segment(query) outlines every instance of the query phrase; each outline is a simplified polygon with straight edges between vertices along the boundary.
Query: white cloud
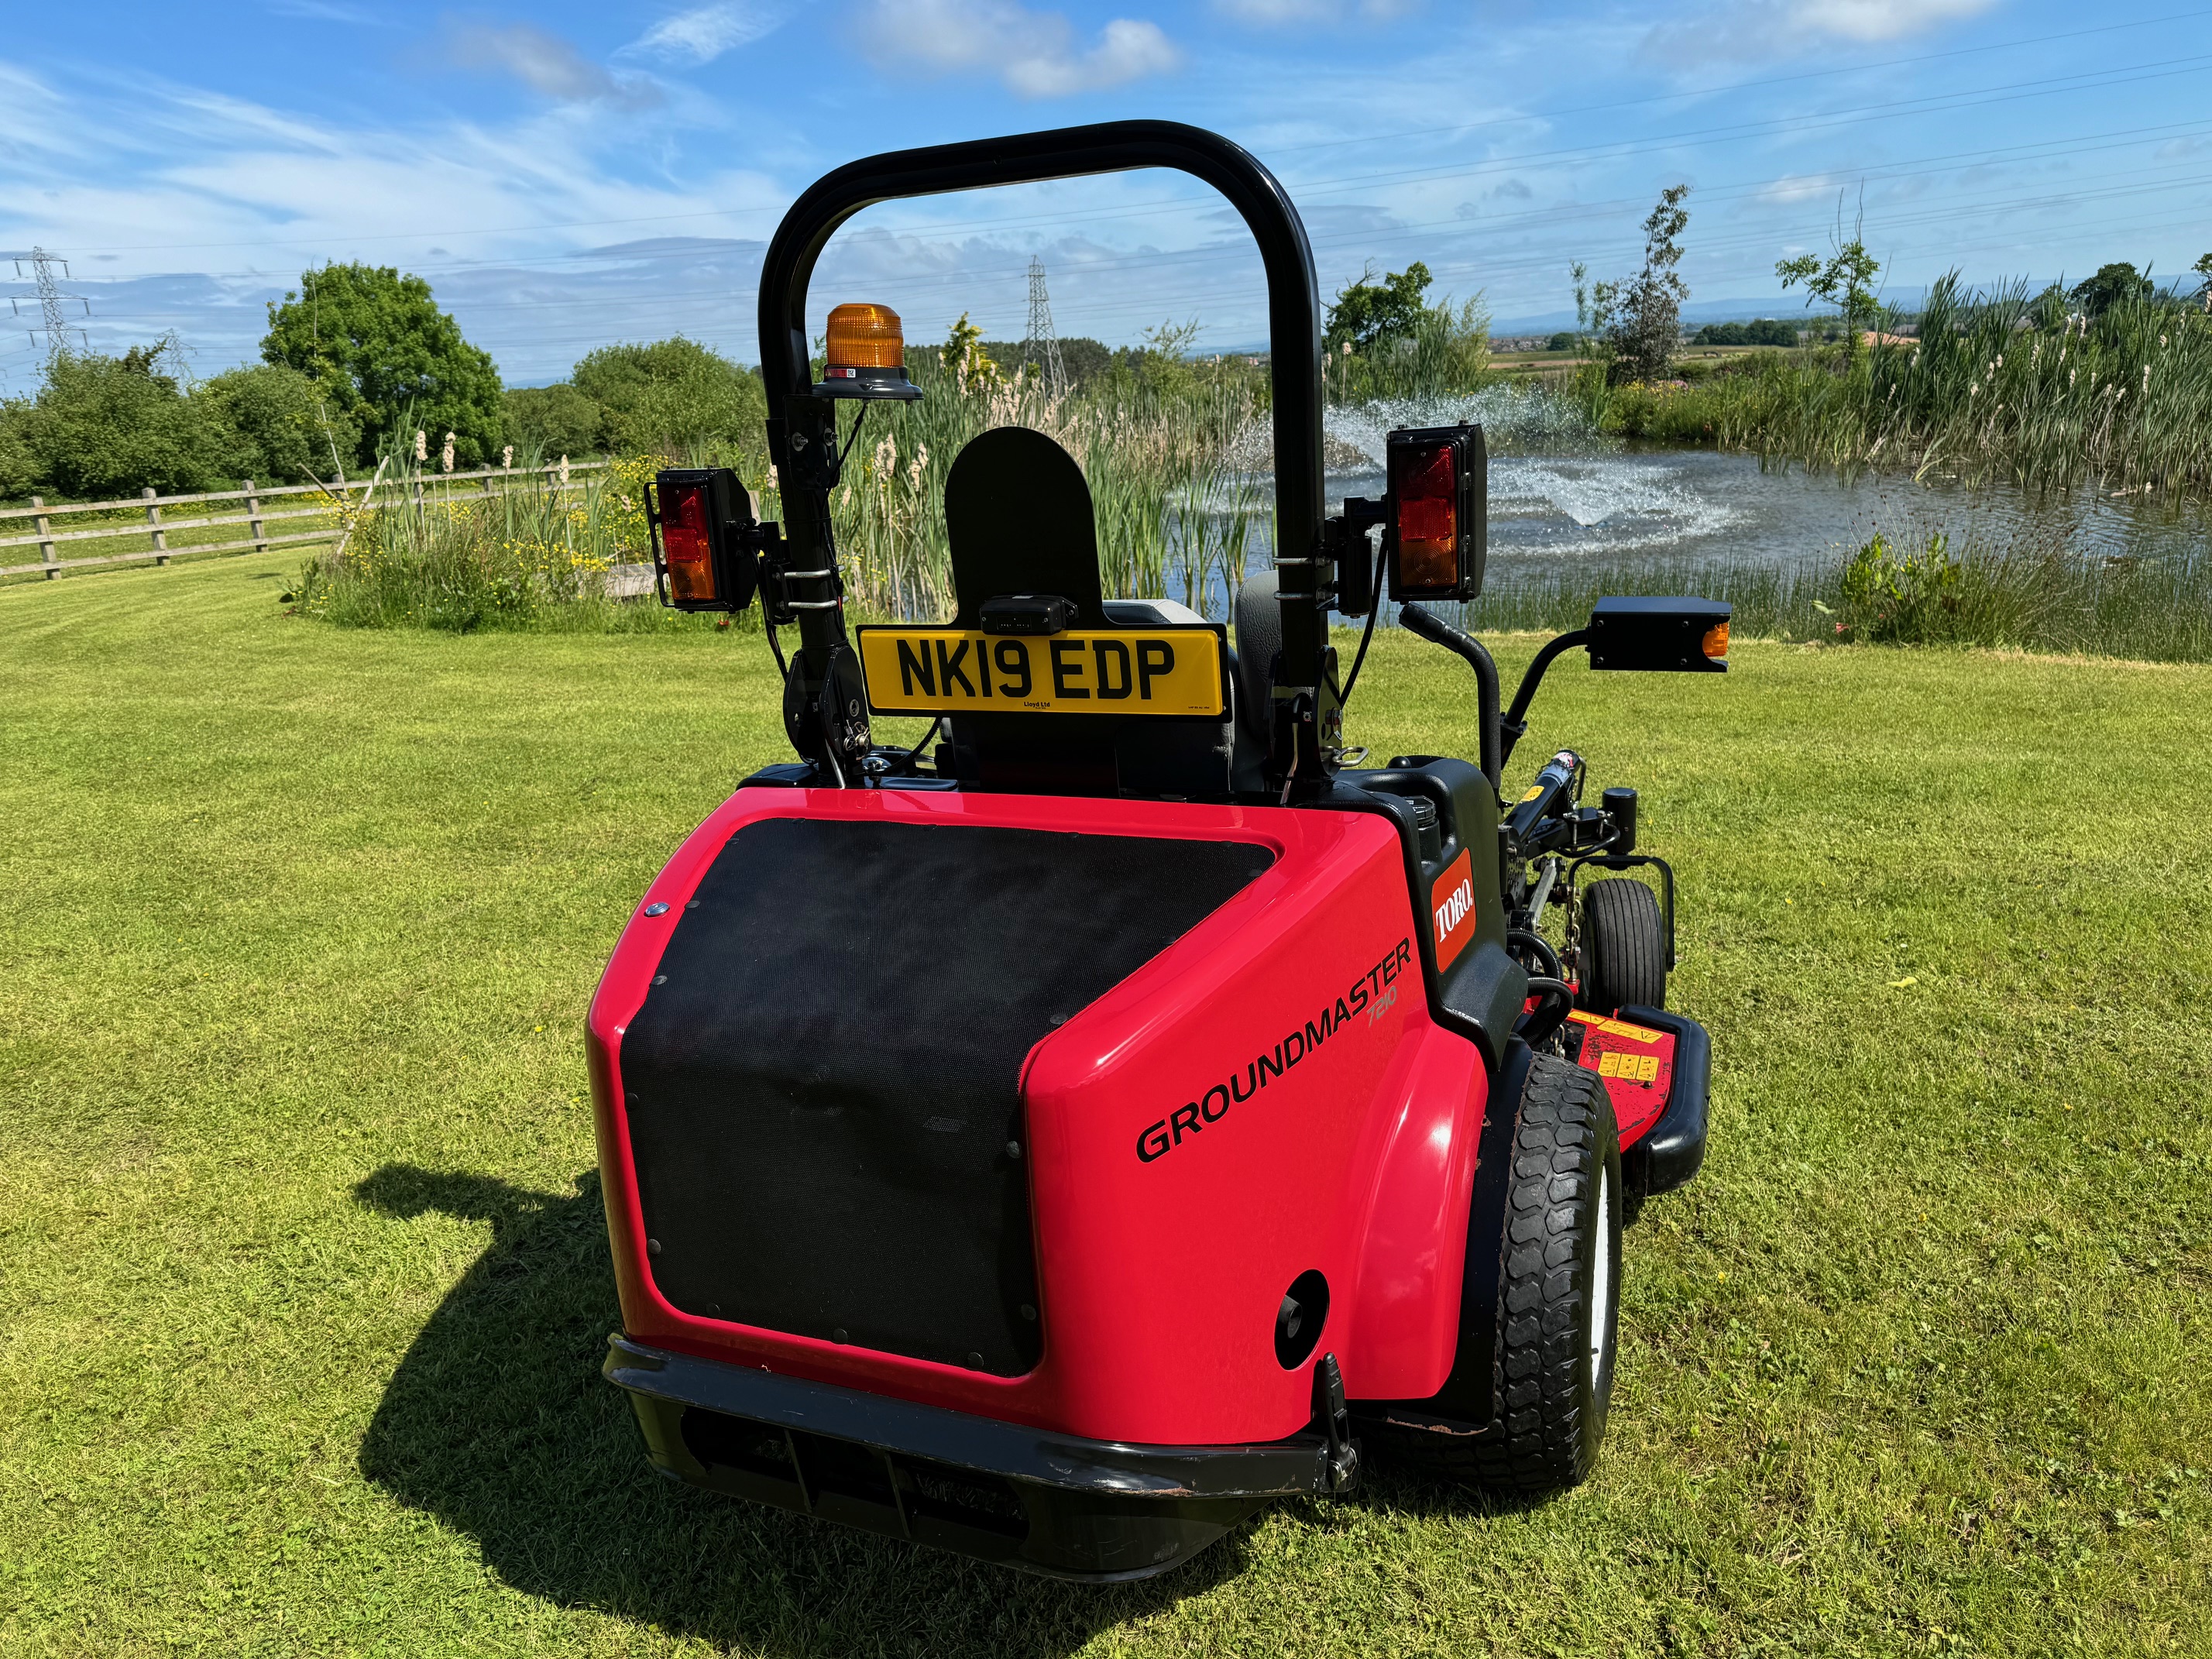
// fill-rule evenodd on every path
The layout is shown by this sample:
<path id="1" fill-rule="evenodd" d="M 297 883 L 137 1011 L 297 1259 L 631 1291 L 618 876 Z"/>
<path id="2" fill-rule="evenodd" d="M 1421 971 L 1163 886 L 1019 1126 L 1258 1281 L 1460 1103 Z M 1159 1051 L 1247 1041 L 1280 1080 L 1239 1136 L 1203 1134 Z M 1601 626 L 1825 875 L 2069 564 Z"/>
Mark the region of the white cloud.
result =
<path id="1" fill-rule="evenodd" d="M 1666 61 L 1691 64 L 1720 61 L 1762 61 L 1789 57 L 1831 42 L 1875 44 L 1906 38 L 1978 16 L 1998 4 L 2001 0 L 1722 0 L 1703 11 L 1657 25 L 1646 36 L 1646 50 Z"/>
<path id="2" fill-rule="evenodd" d="M 1008 0 L 876 0 L 861 25 L 866 51 L 885 69 L 981 70 L 996 74 L 1010 90 L 1024 98 L 1052 98 L 1109 88 L 1179 68 L 1182 55 L 1158 26 L 1146 20 L 1116 19 L 1108 22 L 1087 50 L 1076 47 L 1069 20 L 1058 13 L 1036 12 Z"/>
<path id="3" fill-rule="evenodd" d="M 771 34 L 788 19 L 795 7 L 785 0 L 726 0 L 699 7 L 666 15 L 621 52 L 623 56 L 647 55 L 692 64 L 702 64 Z"/>
<path id="4" fill-rule="evenodd" d="M 1826 196 L 1839 187 L 1838 179 L 1831 175 L 1823 173 L 1810 175 L 1785 175 L 1772 181 L 1757 191 L 1757 199 L 1771 204 L 1790 205 Z"/>
<path id="5" fill-rule="evenodd" d="M 1973 17 L 1991 9 L 1997 0 L 1799 0 L 1789 9 L 1790 21 L 1798 27 L 1829 37 L 1872 42 L 1899 39 L 1954 21 Z"/>
<path id="6" fill-rule="evenodd" d="M 1421 0 L 1214 0 L 1215 9 L 1237 21 L 1266 27 L 1306 23 L 1339 23 L 1355 15 L 1367 21 L 1389 21 L 1408 14 L 1418 7 Z"/>
<path id="7" fill-rule="evenodd" d="M 584 57 L 570 42 L 528 23 L 507 25 L 467 24 L 453 27 L 447 43 L 452 60 L 462 67 L 507 74 L 543 95 L 562 102 L 585 102 L 605 100 L 635 109 L 659 102 L 659 89 L 640 76 L 617 77 Z"/>

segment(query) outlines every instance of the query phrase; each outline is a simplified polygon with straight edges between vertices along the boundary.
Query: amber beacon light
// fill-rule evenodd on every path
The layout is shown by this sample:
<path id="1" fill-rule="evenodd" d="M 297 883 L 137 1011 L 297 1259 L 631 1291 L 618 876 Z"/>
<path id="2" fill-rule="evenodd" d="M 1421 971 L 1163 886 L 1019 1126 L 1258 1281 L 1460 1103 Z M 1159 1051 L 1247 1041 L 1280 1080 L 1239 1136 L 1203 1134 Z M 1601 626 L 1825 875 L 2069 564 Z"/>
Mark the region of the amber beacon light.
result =
<path id="1" fill-rule="evenodd" d="M 836 398 L 918 400 L 922 392 L 908 380 L 903 365 L 904 349 L 902 325 L 897 313 L 886 306 L 870 303 L 848 303 L 837 306 L 830 312 L 827 323 L 826 362 L 821 382 L 813 389 L 817 396 Z"/>

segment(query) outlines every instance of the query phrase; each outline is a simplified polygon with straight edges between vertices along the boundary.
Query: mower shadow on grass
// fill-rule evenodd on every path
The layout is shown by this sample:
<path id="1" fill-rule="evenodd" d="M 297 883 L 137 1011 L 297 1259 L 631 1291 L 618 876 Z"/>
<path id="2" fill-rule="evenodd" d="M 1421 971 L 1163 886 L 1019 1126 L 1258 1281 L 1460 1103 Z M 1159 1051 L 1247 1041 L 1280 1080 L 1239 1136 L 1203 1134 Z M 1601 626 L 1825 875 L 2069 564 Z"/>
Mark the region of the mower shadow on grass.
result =
<path id="1" fill-rule="evenodd" d="M 358 1460 L 362 1474 L 397 1498 L 473 1537 L 503 1581 L 526 1594 L 764 1653 L 1067 1654 L 1116 1622 L 1148 1614 L 1243 1571 L 1244 1540 L 1236 1534 L 1180 1570 L 1142 1583 L 1100 1589 L 1066 1585 L 872 1537 L 798 1516 L 666 1484 L 647 1467 L 627 1400 L 599 1375 L 608 1334 L 620 1324 L 596 1173 L 586 1172 L 568 1194 L 521 1189 L 495 1177 L 387 1164 L 357 1183 L 354 1196 L 368 1211 L 401 1219 L 433 1211 L 492 1225 L 492 1243 L 442 1302 L 402 1359 L 368 1427 Z"/>

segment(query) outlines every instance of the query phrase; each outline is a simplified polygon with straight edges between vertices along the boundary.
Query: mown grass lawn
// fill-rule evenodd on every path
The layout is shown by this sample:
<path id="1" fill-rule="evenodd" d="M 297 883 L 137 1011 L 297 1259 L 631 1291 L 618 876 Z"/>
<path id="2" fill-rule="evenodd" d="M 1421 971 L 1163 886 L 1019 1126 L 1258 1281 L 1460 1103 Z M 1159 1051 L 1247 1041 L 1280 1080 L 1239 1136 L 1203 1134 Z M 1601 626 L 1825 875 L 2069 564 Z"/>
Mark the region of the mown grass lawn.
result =
<path id="1" fill-rule="evenodd" d="M 2206 1381 L 2212 1053 L 2212 668 L 1741 644 L 1728 679 L 1554 675 L 1516 772 L 1571 740 L 1607 781 L 1642 787 L 1646 844 L 1676 859 L 1686 888 L 1677 1002 L 1706 1019 L 1717 1042 L 1716 1140 L 1697 1186 L 1652 1206 L 1628 1242 L 1621 1378 L 1602 1471 L 1581 1492 L 1517 1514 L 1387 1474 L 1352 1502 L 1284 1505 L 1175 1576 L 1103 1592 L 1016 1577 L 664 1485 L 647 1473 L 625 1403 L 596 1373 L 617 1315 L 598 1211 L 579 1030 L 595 975 L 638 891 L 682 834 L 781 742 L 760 641 L 709 631 L 605 637 L 349 633 L 278 615 L 288 560 L 267 556 L 0 592 L 0 1650 L 28 1654 L 1644 1654 L 2203 1653 L 2212 1615 L 2212 1385 Z M 1406 637 L 1381 641 L 1352 731 L 1379 750 L 1474 747 L 1465 670 Z"/>

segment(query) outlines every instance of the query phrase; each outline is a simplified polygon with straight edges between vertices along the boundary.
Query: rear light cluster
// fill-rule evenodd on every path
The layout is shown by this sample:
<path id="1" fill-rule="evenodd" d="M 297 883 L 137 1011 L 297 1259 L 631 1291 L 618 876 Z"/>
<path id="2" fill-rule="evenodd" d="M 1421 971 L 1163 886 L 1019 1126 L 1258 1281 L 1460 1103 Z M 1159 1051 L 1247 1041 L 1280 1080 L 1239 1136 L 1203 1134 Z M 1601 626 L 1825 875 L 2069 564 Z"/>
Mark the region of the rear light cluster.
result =
<path id="1" fill-rule="evenodd" d="M 1480 427 L 1465 425 L 1453 428 L 1394 431 L 1388 436 L 1388 495 L 1384 530 L 1386 568 L 1391 593 L 1399 600 L 1469 600 L 1480 594 L 1486 550 L 1486 448 Z"/>
<path id="2" fill-rule="evenodd" d="M 647 488 L 647 514 L 663 602 L 678 610 L 741 611 L 750 604 L 758 578 L 750 536 L 756 525 L 750 495 L 730 468 L 663 470 Z"/>

